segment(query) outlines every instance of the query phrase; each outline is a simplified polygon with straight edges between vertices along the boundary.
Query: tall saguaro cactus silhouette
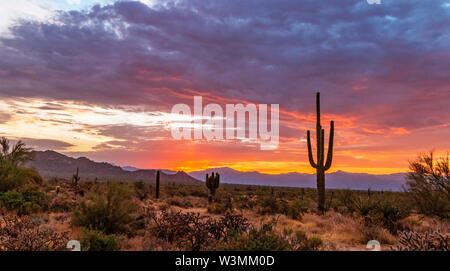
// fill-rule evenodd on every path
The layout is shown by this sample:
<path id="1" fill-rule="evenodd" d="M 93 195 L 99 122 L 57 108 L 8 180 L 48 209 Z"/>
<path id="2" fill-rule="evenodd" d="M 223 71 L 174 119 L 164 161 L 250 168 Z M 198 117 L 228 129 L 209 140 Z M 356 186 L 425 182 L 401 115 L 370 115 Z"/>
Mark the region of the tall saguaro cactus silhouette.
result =
<path id="1" fill-rule="evenodd" d="M 317 179 L 318 201 L 318 208 L 320 212 L 325 213 L 325 172 L 331 167 L 333 155 L 334 126 L 334 121 L 330 121 L 330 132 L 328 150 L 326 161 L 325 162 L 324 135 L 325 132 L 321 125 L 320 118 L 320 95 L 319 91 L 316 95 L 316 112 L 317 116 L 316 125 L 317 151 L 317 162 L 314 161 L 311 144 L 310 133 L 309 129 L 307 132 L 307 137 L 308 153 L 309 161 L 312 167 L 316 169 L 317 173 Z"/>
<path id="2" fill-rule="evenodd" d="M 156 199 L 159 199 L 160 187 L 160 171 L 158 170 L 156 174 L 156 182 L 155 195 Z"/>
<path id="3" fill-rule="evenodd" d="M 208 199 L 209 202 L 211 202 L 216 199 L 215 198 L 216 191 L 219 186 L 220 182 L 220 176 L 217 172 L 215 176 L 213 171 L 210 177 L 207 173 L 206 176 L 206 185 L 210 192 Z"/>
<path id="4" fill-rule="evenodd" d="M 76 168 L 76 173 L 73 175 L 72 180 L 72 185 L 74 186 L 78 186 L 78 182 L 79 182 L 81 178 L 79 176 L 79 168 Z"/>

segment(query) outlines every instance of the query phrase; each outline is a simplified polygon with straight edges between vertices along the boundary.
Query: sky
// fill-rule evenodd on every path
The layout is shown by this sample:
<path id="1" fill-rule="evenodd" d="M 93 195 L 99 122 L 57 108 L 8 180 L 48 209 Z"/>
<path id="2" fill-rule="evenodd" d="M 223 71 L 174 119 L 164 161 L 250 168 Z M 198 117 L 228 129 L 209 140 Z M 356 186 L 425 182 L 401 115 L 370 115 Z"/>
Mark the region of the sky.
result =
<path id="1" fill-rule="evenodd" d="M 328 136 L 330 119 L 335 121 L 335 150 L 331 172 L 338 170 L 376 174 L 384 174 L 407 171 L 409 162 L 419 154 L 432 150 L 444 155 L 450 147 L 450 1 L 382 0 L 381 5 L 371 5 L 362 0 L 319 1 L 255 0 L 246 1 L 222 0 L 135 1 L 93 0 L 0 0 L 0 135 L 15 140 L 21 139 L 37 150 L 51 149 L 72 156 L 86 156 L 96 161 L 107 161 L 117 165 L 190 171 L 216 167 L 230 167 L 238 170 L 270 173 L 295 172 L 314 172 L 307 159 L 306 130 L 311 129 L 315 134 L 315 92 L 321 91 L 322 122 Z M 234 104 L 280 104 L 280 143 L 276 150 L 261 150 L 257 143 L 245 140 L 174 140 L 170 129 L 179 116 L 171 113 L 172 106 L 182 102 L 192 107 L 194 96 L 203 96 L 203 103 Z"/>

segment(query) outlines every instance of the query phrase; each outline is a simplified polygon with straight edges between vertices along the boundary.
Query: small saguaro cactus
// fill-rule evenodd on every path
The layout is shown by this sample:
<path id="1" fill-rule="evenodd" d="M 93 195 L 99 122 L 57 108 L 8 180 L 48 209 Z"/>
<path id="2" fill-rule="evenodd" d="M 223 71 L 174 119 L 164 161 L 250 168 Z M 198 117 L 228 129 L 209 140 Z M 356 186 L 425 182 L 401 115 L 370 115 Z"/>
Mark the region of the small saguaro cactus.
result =
<path id="1" fill-rule="evenodd" d="M 328 150 L 326 161 L 325 160 L 325 152 L 324 147 L 325 143 L 324 136 L 325 132 L 321 125 L 320 118 L 320 94 L 319 91 L 316 95 L 316 127 L 317 149 L 317 162 L 314 161 L 311 144 L 310 133 L 309 129 L 307 132 L 307 139 L 308 153 L 309 161 L 312 167 L 316 169 L 317 179 L 318 201 L 318 208 L 319 212 L 324 213 L 325 211 L 325 172 L 331 167 L 333 155 L 334 126 L 334 121 L 330 121 L 330 132 Z"/>
<path id="2" fill-rule="evenodd" d="M 72 184 L 75 186 L 77 186 L 79 181 L 80 181 L 81 178 L 79 176 L 79 168 L 77 168 L 76 171 L 77 172 L 73 175 L 72 180 Z"/>
<path id="3" fill-rule="evenodd" d="M 156 184 L 155 195 L 156 199 L 159 199 L 160 185 L 160 171 L 158 170 L 156 174 Z"/>
<path id="4" fill-rule="evenodd" d="M 220 181 L 220 177 L 219 173 L 214 174 L 214 172 L 213 172 L 210 177 L 207 173 L 206 176 L 206 185 L 209 190 L 210 194 L 209 193 L 208 201 L 211 202 L 216 199 L 215 198 L 216 191 L 219 187 Z"/>

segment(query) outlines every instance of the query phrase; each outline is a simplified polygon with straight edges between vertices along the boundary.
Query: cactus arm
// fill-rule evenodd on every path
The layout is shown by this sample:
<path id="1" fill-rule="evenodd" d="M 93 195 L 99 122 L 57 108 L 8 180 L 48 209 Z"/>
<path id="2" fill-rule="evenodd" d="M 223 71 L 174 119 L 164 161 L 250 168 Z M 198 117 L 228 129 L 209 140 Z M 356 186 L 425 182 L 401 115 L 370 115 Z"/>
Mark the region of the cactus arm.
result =
<path id="1" fill-rule="evenodd" d="M 329 144 L 327 158 L 325 166 L 325 170 L 327 170 L 331 167 L 333 155 L 333 151 L 334 133 L 334 121 L 331 121 L 330 124 L 330 129 Z"/>
<path id="2" fill-rule="evenodd" d="M 308 153 L 309 161 L 311 165 L 313 168 L 317 168 L 317 166 L 315 162 L 314 161 L 314 160 L 312 152 L 311 141 L 310 136 L 310 132 L 308 129 L 307 133 L 307 137 Z"/>

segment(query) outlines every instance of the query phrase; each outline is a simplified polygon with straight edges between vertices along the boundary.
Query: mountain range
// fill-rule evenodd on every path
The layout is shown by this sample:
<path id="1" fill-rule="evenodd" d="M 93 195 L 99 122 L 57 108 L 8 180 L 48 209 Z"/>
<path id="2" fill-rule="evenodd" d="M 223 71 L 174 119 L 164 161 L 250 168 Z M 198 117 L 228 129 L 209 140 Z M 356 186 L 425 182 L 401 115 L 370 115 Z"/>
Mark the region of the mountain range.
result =
<path id="1" fill-rule="evenodd" d="M 129 166 L 123 168 L 109 163 L 101 162 L 95 162 L 85 157 L 74 158 L 52 151 L 35 151 L 35 159 L 28 164 L 34 167 L 45 177 L 50 178 L 54 177 L 67 178 L 71 178 L 78 167 L 80 176 L 84 178 L 104 180 L 111 179 L 126 181 L 134 181 L 141 180 L 145 182 L 152 183 L 155 181 L 156 169 L 140 169 L 135 167 Z M 198 171 L 194 171 L 186 173 L 182 171 L 161 170 L 161 182 L 164 183 L 172 182 L 182 184 L 200 185 L 205 178 L 205 175 L 214 172 L 218 172 L 221 176 L 221 183 L 250 185 L 315 188 L 316 184 L 315 174 L 301 173 L 296 172 L 280 174 L 266 174 L 258 172 L 243 172 L 235 170 L 231 168 L 224 167 Z M 326 187 L 332 189 L 341 189 L 368 190 L 401 191 L 406 181 L 406 173 L 401 173 L 382 175 L 374 175 L 363 173 L 351 173 L 340 171 L 326 174 Z"/>
<path id="2" fill-rule="evenodd" d="M 42 176 L 49 178 L 56 177 L 70 179 L 76 171 L 77 167 L 79 170 L 79 176 L 83 179 L 91 179 L 106 180 L 110 179 L 122 181 L 143 181 L 149 183 L 154 183 L 156 178 L 156 170 L 150 169 L 146 169 L 125 170 L 118 166 L 103 162 L 101 163 L 93 161 L 85 157 L 74 158 L 52 151 L 35 151 L 34 153 L 35 159 L 27 164 L 36 168 Z M 163 171 L 161 174 L 161 183 L 165 183 L 172 182 L 182 184 L 197 185 L 201 184 L 201 182 L 181 171 L 170 174 Z"/>
<path id="3" fill-rule="evenodd" d="M 190 172 L 188 174 L 197 179 L 203 180 L 206 174 L 210 174 L 217 171 L 221 176 L 221 182 L 225 183 L 236 184 L 271 186 L 292 187 L 316 188 L 316 178 L 315 174 L 299 173 L 296 172 L 280 174 L 267 174 L 256 172 L 243 172 L 226 167 Z M 364 173 L 352 173 L 341 171 L 326 174 L 326 187 L 332 189 L 340 189 L 367 190 L 402 191 L 402 188 L 406 182 L 406 173 L 401 173 L 382 175 L 375 175 Z"/>

